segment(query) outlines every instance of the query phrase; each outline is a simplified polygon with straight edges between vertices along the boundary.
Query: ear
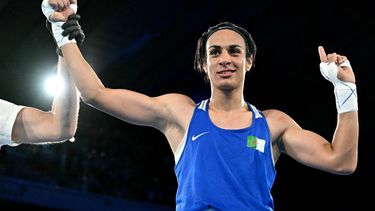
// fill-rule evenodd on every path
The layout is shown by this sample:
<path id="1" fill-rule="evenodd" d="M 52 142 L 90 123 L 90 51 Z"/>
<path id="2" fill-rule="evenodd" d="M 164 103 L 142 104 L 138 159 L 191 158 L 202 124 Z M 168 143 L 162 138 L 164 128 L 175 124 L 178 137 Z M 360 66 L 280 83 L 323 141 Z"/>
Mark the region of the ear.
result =
<path id="1" fill-rule="evenodd" d="M 249 72 L 252 66 L 253 61 L 252 60 L 252 56 L 250 56 L 250 57 L 246 59 L 246 71 Z"/>
<path id="2" fill-rule="evenodd" d="M 202 69 L 203 67 L 203 71 L 207 74 L 207 63 L 204 63 Z"/>

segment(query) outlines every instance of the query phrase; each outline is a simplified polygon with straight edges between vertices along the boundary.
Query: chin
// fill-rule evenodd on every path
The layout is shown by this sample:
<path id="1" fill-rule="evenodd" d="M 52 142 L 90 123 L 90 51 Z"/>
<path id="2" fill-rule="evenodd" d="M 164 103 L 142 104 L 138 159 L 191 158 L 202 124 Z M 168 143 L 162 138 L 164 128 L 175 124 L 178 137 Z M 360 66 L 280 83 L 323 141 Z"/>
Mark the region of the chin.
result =
<path id="1" fill-rule="evenodd" d="M 235 89 L 236 87 L 235 83 L 228 81 L 224 81 L 226 82 L 222 82 L 218 84 L 217 83 L 217 88 L 221 90 L 224 90 L 229 91 Z"/>
<path id="2" fill-rule="evenodd" d="M 211 86 L 212 86 L 220 90 L 224 90 L 229 91 L 240 87 L 243 82 L 237 78 L 233 77 L 229 78 L 215 78 L 215 80 L 214 82 L 210 80 L 211 82 Z"/>

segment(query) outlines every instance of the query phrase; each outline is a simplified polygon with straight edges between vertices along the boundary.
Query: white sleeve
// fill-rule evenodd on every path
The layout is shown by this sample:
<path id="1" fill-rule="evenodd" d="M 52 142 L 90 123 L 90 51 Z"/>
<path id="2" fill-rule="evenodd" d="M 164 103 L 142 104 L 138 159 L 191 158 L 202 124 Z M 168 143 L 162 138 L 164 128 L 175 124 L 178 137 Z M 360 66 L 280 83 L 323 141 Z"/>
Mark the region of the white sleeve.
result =
<path id="1" fill-rule="evenodd" d="M 15 146 L 19 145 L 19 144 L 12 141 L 11 137 L 13 126 L 17 116 L 20 111 L 20 110 L 24 108 L 24 106 L 20 106 L 0 99 L 0 147 L 3 145 Z"/>

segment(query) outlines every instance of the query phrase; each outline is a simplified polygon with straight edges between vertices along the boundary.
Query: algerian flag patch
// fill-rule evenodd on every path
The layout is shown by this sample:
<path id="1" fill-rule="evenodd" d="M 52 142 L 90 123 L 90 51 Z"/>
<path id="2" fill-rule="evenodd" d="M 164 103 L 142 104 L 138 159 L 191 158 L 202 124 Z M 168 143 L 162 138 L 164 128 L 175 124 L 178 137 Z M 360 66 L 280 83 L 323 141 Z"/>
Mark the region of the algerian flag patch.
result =
<path id="1" fill-rule="evenodd" d="M 265 140 L 257 138 L 258 137 L 252 136 L 247 136 L 247 147 L 255 149 L 263 153 L 264 151 L 265 144 Z"/>

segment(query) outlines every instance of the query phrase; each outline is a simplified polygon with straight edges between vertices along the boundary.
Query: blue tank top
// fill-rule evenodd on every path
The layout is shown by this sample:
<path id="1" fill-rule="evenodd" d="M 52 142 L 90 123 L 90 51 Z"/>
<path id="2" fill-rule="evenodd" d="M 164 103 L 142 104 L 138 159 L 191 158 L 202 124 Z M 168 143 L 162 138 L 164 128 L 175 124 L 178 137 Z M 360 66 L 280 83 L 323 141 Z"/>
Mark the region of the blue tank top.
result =
<path id="1" fill-rule="evenodd" d="M 271 194 L 271 190 L 276 174 L 272 154 L 272 147 L 270 141 L 270 134 L 267 122 L 262 113 L 252 105 L 248 103 L 248 106 L 252 113 L 252 124 L 248 127 L 240 129 L 225 129 L 217 127 L 211 120 L 208 114 L 208 108 L 209 100 L 205 100 L 197 104 L 195 109 L 189 126 L 180 146 L 175 153 L 175 172 L 178 183 L 178 187 L 176 197 L 176 211 L 189 210 L 229 210 L 233 211 L 238 210 L 253 210 L 260 211 L 265 210 L 269 211 L 274 209 L 273 199 Z"/>

